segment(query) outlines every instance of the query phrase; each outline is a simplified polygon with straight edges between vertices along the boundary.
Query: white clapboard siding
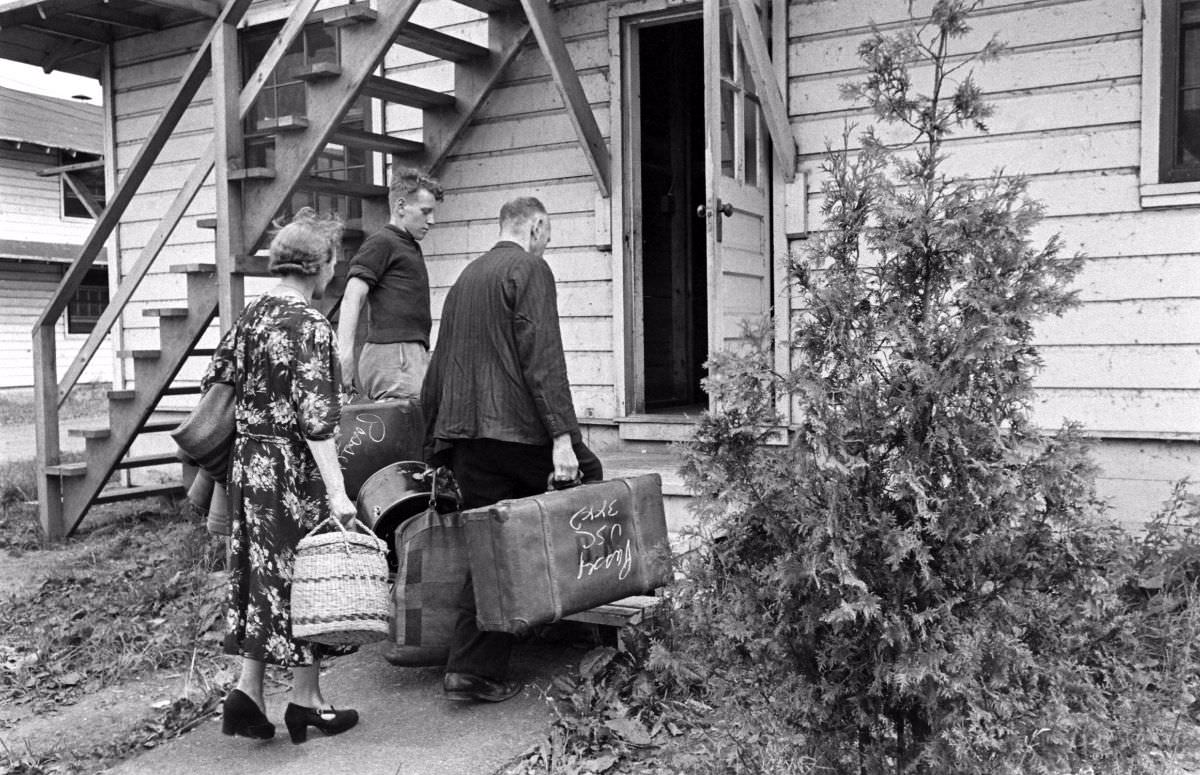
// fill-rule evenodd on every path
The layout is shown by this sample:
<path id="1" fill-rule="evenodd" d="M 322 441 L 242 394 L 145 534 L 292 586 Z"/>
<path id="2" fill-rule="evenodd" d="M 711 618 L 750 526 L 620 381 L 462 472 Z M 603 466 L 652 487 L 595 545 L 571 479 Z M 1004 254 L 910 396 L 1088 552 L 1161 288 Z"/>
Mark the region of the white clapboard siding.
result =
<path id="1" fill-rule="evenodd" d="M 0 261 L 0 388 L 29 388 L 33 386 L 32 330 L 40 314 L 53 296 L 62 277 L 63 265 Z M 67 333 L 67 317 L 65 313 L 56 329 L 57 367 L 60 374 L 69 367 L 87 335 Z M 82 382 L 110 381 L 112 377 L 112 351 L 107 339 L 81 378 Z"/>
<path id="2" fill-rule="evenodd" d="M 211 23 L 200 22 L 122 40 L 114 45 L 113 105 L 115 122 L 116 167 L 122 176 L 141 149 L 141 145 L 172 96 L 200 41 L 207 33 Z M 213 114 L 211 81 L 204 81 L 126 211 L 119 227 L 121 267 L 134 264 L 196 161 L 212 139 Z M 210 184 L 200 190 L 123 313 L 124 349 L 159 348 L 159 319 L 141 314 L 147 306 L 186 305 L 186 282 L 183 276 L 169 272 L 170 265 L 213 261 L 213 232 L 195 227 L 197 218 L 211 216 L 215 208 L 215 193 Z M 192 367 L 185 365 L 183 375 Z"/>
<path id="3" fill-rule="evenodd" d="M 1169 491 L 1171 480 L 1195 473 L 1200 454 L 1200 294 L 1200 207 L 1143 210 L 1139 197 L 1141 146 L 1157 140 L 1141 132 L 1142 4 L 1133 0 L 996 0 L 974 13 L 971 33 L 952 50 L 958 54 L 976 48 L 996 34 L 1009 48 L 998 61 L 973 66 L 975 79 L 996 108 L 986 134 L 972 128 L 959 129 L 946 145 L 948 173 L 982 179 L 998 168 L 1028 176 L 1030 196 L 1044 203 L 1046 217 L 1031 236 L 1035 245 L 1059 234 L 1065 257 L 1080 252 L 1087 257 L 1076 283 L 1081 306 L 1037 325 L 1037 339 L 1044 365 L 1037 376 L 1035 420 L 1051 428 L 1068 419 L 1079 421 L 1098 435 L 1099 490 L 1112 504 L 1115 519 L 1139 525 Z M 857 148 L 857 135 L 875 119 L 864 106 L 840 99 L 839 86 L 863 77 L 856 50 L 876 22 L 885 32 L 899 29 L 907 19 L 908 4 L 852 0 L 793 3 L 789 10 L 788 80 L 789 111 L 807 179 L 787 187 L 788 207 L 804 212 L 810 228 L 821 228 L 822 155 L 828 143 L 840 148 L 845 127 L 855 123 L 848 145 Z M 903 127 L 883 125 L 877 128 L 885 142 L 899 143 L 911 137 Z M 916 68 L 912 75 L 918 86 L 927 81 L 928 69 Z M 927 12 L 932 0 L 917 0 L 913 13 Z M 807 242 L 793 241 L 792 250 L 807 250 Z"/>
<path id="4" fill-rule="evenodd" d="M 90 230 L 92 223 L 91 219 L 69 218 L 62 215 L 62 185 L 58 177 L 39 177 L 37 171 L 60 165 L 59 157 L 36 146 L 27 146 L 23 149 L 5 148 L 0 150 L 0 239 L 67 244 L 78 244 L 83 242 Z"/>

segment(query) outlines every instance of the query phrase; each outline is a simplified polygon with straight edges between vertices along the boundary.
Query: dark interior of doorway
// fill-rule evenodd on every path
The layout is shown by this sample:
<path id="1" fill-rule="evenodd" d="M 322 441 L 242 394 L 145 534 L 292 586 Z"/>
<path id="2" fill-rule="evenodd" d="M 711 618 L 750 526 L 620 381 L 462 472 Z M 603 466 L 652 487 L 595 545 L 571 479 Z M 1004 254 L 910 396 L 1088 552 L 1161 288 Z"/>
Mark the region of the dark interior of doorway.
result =
<path id="1" fill-rule="evenodd" d="M 641 162 L 643 327 L 644 405 L 648 413 L 696 405 L 704 401 L 700 385 L 707 353 L 707 293 L 705 221 L 695 213 L 704 202 L 704 72 L 702 20 L 696 19 L 644 27 L 639 33 Z"/>

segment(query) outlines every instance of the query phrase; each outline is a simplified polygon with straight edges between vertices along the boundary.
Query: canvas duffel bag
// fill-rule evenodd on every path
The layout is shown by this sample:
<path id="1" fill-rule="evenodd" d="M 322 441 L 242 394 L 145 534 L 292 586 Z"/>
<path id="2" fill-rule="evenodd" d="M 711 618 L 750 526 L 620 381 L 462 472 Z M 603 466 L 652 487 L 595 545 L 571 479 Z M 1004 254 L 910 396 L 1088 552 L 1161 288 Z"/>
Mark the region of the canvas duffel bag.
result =
<path id="1" fill-rule="evenodd" d="M 458 601 L 467 581 L 468 565 L 466 538 L 462 528 L 462 513 L 455 511 L 441 514 L 433 503 L 425 510 L 403 523 L 394 533 L 394 544 L 398 565 L 392 592 L 392 646 L 384 655 L 390 663 L 403 666 L 444 665 L 448 656 L 450 642 L 458 612 Z"/>

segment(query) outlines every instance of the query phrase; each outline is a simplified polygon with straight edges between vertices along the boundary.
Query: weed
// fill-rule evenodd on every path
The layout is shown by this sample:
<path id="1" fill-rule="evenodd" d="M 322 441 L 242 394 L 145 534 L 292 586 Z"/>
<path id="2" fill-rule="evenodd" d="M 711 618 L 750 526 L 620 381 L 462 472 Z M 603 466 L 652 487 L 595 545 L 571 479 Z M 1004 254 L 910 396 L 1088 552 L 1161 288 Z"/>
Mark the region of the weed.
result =
<path id="1" fill-rule="evenodd" d="M 114 740 L 62 749 L 36 750 L 28 745 L 0 750 L 0 773 L 92 772 L 189 729 L 212 715 L 234 676 L 225 659 L 219 656 L 220 625 L 224 608 L 224 547 L 210 538 L 201 525 L 152 500 L 105 506 L 92 528 L 73 539 L 87 544 L 90 551 L 74 553 L 77 559 L 53 571 L 33 593 L 16 598 L 0 612 L 0 704 L 38 712 L 73 703 L 86 694 L 160 670 L 185 671 L 187 679 L 178 698 Z M 0 541 L 11 550 L 38 551 L 39 547 L 31 508 L 19 507 L 0 523 Z"/>
<path id="2" fill-rule="evenodd" d="M 60 419 L 67 419 L 90 416 L 103 412 L 106 405 L 106 391 L 111 387 L 110 383 L 86 383 L 77 385 L 71 392 L 59 411 Z M 35 422 L 35 404 L 32 390 L 8 390 L 0 393 L 0 425 L 22 424 Z"/>

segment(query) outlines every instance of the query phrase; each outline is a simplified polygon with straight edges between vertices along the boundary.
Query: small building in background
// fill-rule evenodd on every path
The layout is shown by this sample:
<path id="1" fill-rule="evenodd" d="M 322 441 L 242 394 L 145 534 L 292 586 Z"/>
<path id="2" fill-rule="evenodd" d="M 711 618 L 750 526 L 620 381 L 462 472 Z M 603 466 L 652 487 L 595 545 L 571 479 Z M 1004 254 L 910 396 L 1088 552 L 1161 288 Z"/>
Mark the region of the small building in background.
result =
<path id="1" fill-rule="evenodd" d="M 0 87 L 0 389 L 31 389 L 34 384 L 31 331 L 88 234 L 105 200 L 105 175 L 103 154 L 103 109 L 97 105 L 33 94 Z M 73 298 L 59 324 L 59 360 L 69 362 L 109 301 L 107 263 L 97 262 Z M 111 359 L 97 359 L 82 381 L 110 381 Z"/>

